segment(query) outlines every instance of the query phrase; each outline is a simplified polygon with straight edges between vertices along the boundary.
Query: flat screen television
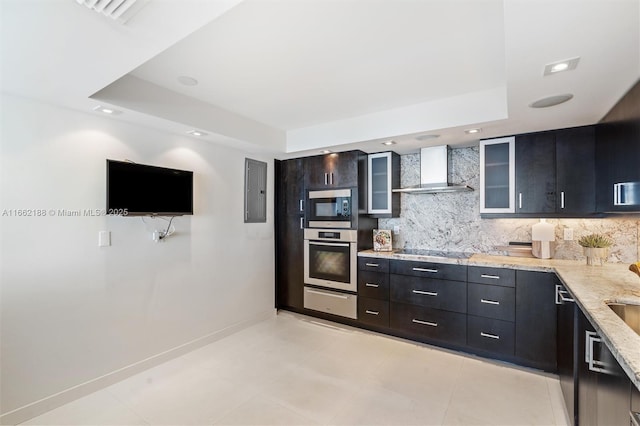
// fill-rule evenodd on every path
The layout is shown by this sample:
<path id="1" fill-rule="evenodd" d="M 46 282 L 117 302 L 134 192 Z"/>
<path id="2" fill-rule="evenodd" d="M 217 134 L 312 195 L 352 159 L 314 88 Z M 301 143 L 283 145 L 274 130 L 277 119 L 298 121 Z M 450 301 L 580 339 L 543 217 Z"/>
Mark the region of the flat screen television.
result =
<path id="1" fill-rule="evenodd" d="M 106 177 L 107 209 L 108 214 L 139 216 L 144 215 L 176 216 L 177 215 L 193 215 L 193 173 L 194 172 L 112 160 L 107 159 Z"/>

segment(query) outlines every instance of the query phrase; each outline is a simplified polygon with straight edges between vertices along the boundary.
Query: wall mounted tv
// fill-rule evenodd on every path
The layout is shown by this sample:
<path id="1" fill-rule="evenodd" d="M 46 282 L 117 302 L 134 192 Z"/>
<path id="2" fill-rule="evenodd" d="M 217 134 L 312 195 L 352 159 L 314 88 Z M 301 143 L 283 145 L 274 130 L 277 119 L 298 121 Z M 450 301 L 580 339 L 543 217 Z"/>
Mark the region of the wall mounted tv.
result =
<path id="1" fill-rule="evenodd" d="M 111 214 L 140 216 L 145 215 L 175 216 L 177 215 L 193 215 L 193 172 L 112 160 L 107 159 L 106 187 L 107 199 L 107 212 Z"/>

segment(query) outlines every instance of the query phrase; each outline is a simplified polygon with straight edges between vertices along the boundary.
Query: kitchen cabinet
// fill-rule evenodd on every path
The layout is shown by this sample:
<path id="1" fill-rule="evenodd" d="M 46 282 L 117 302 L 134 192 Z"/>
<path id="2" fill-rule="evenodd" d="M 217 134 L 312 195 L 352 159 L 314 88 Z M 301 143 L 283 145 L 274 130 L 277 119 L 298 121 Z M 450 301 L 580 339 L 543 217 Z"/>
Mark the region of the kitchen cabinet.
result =
<path id="1" fill-rule="evenodd" d="M 360 151 L 346 151 L 348 152 L 334 153 L 304 158 L 305 177 L 304 181 L 307 189 L 315 189 L 355 187 L 359 187 L 366 188 L 366 180 L 362 182 L 367 177 L 362 175 L 362 179 L 359 183 L 359 161 L 364 161 L 366 171 L 366 154 Z"/>
<path id="2" fill-rule="evenodd" d="M 367 212 L 374 217 L 399 217 L 400 213 L 400 194 L 392 192 L 392 189 L 400 188 L 400 155 L 390 151 L 368 155 L 368 205 Z"/>
<path id="3" fill-rule="evenodd" d="M 467 314 L 467 346 L 482 351 L 512 357 L 514 353 L 515 341 L 515 271 L 500 268 L 470 267 L 468 273 Z"/>
<path id="4" fill-rule="evenodd" d="M 576 336 L 578 343 L 579 366 L 578 371 L 578 423 L 582 426 L 622 425 L 629 424 L 629 413 L 631 406 L 631 383 L 627 376 L 584 314 L 580 311 L 578 315 L 578 324 Z"/>
<path id="5" fill-rule="evenodd" d="M 555 135 L 549 132 L 520 135 L 516 137 L 515 153 L 516 161 L 516 213 L 554 213 L 556 209 L 556 172 Z"/>
<path id="6" fill-rule="evenodd" d="M 389 260 L 383 259 L 364 257 L 358 257 L 358 321 L 364 324 L 383 327 L 389 327 Z"/>
<path id="7" fill-rule="evenodd" d="M 515 201 L 514 197 L 515 179 L 515 137 L 500 138 L 480 141 L 480 214 L 493 213 L 515 213 Z"/>
<path id="8" fill-rule="evenodd" d="M 556 185 L 557 190 L 556 205 L 556 212 L 563 214 L 592 214 L 596 212 L 595 186 L 595 126 L 583 126 L 555 131 L 556 145 Z"/>
<path id="9" fill-rule="evenodd" d="M 466 286 L 467 266 L 414 261 L 391 260 L 389 265 L 390 269 L 390 327 L 398 334 L 425 342 L 435 340 L 458 347 L 464 347 L 466 343 L 467 324 L 466 315 Z"/>
<path id="10" fill-rule="evenodd" d="M 278 178 L 275 194 L 276 216 L 275 224 L 276 242 L 276 308 L 286 308 L 299 311 L 303 309 L 303 290 L 304 272 L 303 268 L 304 260 L 303 256 L 304 226 L 304 188 L 302 184 L 304 176 L 304 170 L 301 158 L 296 160 L 276 161 L 275 173 Z"/>
<path id="11" fill-rule="evenodd" d="M 560 282 L 554 273 L 525 271 L 516 270 L 515 331 L 515 355 L 520 361 L 524 365 L 552 372 L 557 371 L 557 352 L 556 348 L 557 310 L 555 302 L 556 286 Z"/>
<path id="12" fill-rule="evenodd" d="M 480 150 L 481 182 L 480 213 L 489 217 L 573 217 L 594 216 L 596 212 L 595 185 L 596 132 L 594 125 L 518 135 L 510 138 L 503 138 L 481 141 Z M 512 156 L 508 154 L 509 139 L 514 139 Z M 514 183 L 509 179 L 512 167 L 514 171 Z"/>
<path id="13" fill-rule="evenodd" d="M 576 369 L 578 364 L 576 342 L 574 338 L 577 312 L 575 303 L 573 299 L 566 289 L 561 285 L 557 283 L 556 288 L 557 324 L 557 370 L 563 397 L 571 425 L 577 425 L 577 413 L 576 408 L 577 394 L 577 387 L 575 386 L 576 374 Z"/>

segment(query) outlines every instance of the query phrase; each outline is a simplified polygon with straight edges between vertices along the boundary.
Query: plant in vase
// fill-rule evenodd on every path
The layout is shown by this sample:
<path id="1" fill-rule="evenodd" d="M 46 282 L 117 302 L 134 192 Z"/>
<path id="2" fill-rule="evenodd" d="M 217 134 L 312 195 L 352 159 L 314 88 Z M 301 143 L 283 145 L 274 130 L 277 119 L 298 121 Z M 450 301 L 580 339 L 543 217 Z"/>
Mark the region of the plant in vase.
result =
<path id="1" fill-rule="evenodd" d="M 602 265 L 607 258 L 609 253 L 609 247 L 613 244 L 612 240 L 601 234 L 591 234 L 582 237 L 578 240 L 578 244 L 583 247 L 584 253 L 587 259 L 587 265 Z"/>

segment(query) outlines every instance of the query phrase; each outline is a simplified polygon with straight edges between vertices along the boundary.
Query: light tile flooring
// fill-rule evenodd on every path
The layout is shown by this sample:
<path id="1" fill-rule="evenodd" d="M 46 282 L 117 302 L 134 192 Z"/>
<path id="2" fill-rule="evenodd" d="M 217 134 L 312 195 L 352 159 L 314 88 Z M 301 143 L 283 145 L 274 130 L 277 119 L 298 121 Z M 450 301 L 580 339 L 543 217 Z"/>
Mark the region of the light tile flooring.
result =
<path id="1" fill-rule="evenodd" d="M 35 418 L 23 424 L 35 425 L 566 425 L 566 417 L 558 380 L 554 377 L 410 342 L 383 336 L 287 313 L 280 313 L 275 317 Z"/>

